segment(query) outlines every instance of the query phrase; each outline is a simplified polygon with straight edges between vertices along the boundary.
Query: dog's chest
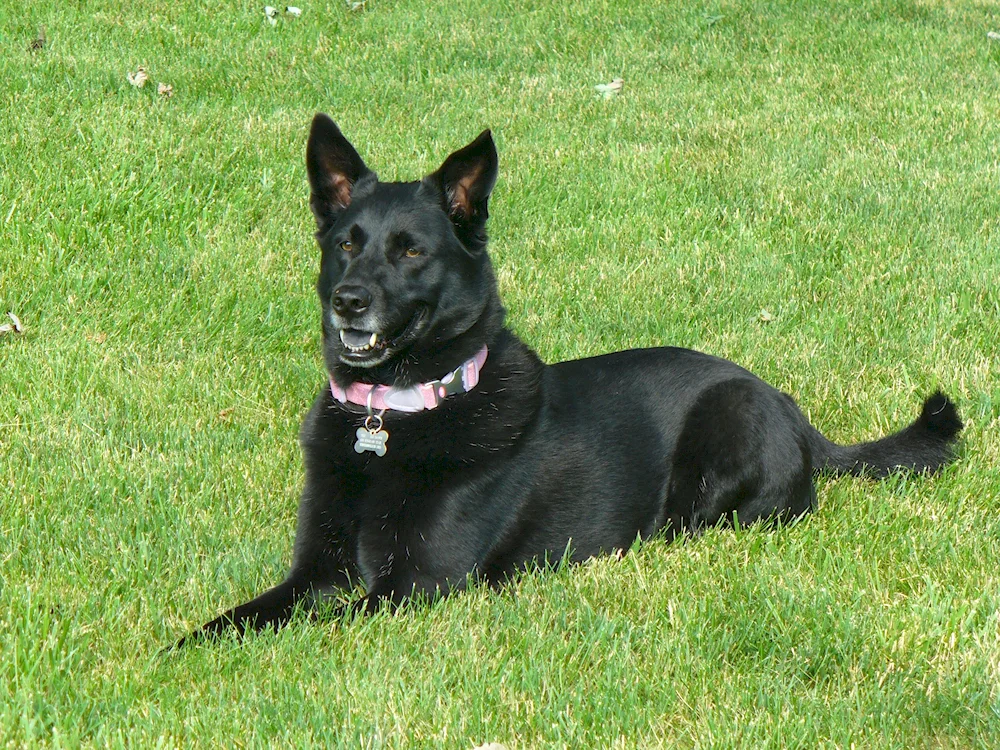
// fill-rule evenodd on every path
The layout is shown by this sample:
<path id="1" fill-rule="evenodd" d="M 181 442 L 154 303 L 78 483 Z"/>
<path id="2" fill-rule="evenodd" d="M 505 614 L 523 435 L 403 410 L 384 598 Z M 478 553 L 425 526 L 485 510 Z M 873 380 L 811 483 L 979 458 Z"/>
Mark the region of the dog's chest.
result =
<path id="1" fill-rule="evenodd" d="M 355 560 L 369 591 L 378 589 L 409 593 L 414 590 L 432 594 L 435 586 L 450 580 L 452 585 L 477 566 L 479 549 L 469 541 L 483 537 L 469 528 L 461 509 L 467 506 L 466 493 L 445 482 L 434 486 L 423 485 L 414 477 L 412 482 L 405 482 L 406 474 L 400 473 L 390 482 L 371 484 L 357 507 Z"/>

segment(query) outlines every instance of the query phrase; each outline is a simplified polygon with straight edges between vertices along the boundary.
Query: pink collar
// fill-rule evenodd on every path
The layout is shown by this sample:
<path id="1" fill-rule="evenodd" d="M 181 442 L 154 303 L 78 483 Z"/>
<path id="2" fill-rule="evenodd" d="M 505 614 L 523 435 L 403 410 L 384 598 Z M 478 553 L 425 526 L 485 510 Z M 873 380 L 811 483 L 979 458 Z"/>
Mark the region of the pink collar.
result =
<path id="1" fill-rule="evenodd" d="M 488 350 L 485 344 L 476 355 L 442 378 L 404 388 L 392 386 L 365 384 L 356 382 L 343 389 L 331 378 L 330 383 L 332 395 L 341 403 L 351 403 L 367 407 L 373 410 L 393 410 L 405 412 L 416 412 L 437 407 L 444 398 L 453 394 L 469 392 L 478 384 L 480 372 L 487 358 Z"/>

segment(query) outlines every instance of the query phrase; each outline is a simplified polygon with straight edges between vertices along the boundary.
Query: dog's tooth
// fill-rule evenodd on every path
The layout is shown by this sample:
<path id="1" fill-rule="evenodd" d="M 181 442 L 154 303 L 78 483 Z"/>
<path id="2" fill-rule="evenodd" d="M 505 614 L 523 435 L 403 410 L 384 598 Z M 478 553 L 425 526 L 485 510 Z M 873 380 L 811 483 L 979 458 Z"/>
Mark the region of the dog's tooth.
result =
<path id="1" fill-rule="evenodd" d="M 369 348 L 374 346 L 376 343 L 378 337 L 377 333 L 372 332 L 368 345 Z"/>

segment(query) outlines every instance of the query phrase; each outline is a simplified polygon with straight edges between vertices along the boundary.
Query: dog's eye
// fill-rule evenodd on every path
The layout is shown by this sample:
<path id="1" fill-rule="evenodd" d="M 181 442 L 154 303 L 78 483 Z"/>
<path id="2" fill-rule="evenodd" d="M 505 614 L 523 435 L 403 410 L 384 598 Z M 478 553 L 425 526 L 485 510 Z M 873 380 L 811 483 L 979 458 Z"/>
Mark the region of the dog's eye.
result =
<path id="1" fill-rule="evenodd" d="M 410 247 L 405 250 L 405 256 L 409 258 L 414 258 L 419 256 L 423 254 L 418 248 Z"/>
<path id="2" fill-rule="evenodd" d="M 346 241 L 341 242 L 339 246 L 344 252 L 351 253 L 353 249 L 352 242 L 344 240 Z"/>

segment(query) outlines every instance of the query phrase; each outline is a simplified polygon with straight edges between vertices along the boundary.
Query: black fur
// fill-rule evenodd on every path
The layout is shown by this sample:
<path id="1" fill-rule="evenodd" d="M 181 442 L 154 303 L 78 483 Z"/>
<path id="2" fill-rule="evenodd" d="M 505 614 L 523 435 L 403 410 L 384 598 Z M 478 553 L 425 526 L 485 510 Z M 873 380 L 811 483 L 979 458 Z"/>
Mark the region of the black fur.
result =
<path id="1" fill-rule="evenodd" d="M 328 117 L 316 115 L 306 154 L 322 259 L 318 288 L 323 313 L 324 357 L 332 377 L 344 387 L 353 381 L 405 385 L 442 377 L 488 343 L 489 353 L 478 387 L 448 398 L 436 409 L 410 414 L 387 411 L 388 453 L 381 457 L 352 450 L 356 431 L 367 415 L 364 407 L 339 404 L 325 385 L 301 427 L 306 474 L 291 572 L 283 583 L 206 624 L 196 636 L 283 625 L 297 601 L 309 606 L 362 580 L 368 593 L 354 608 L 364 612 L 417 595 L 435 597 L 464 587 L 469 579 L 500 583 L 532 562 L 557 561 L 569 548 L 573 561 L 629 547 L 637 537 L 692 531 L 721 522 L 793 518 L 811 509 L 815 499 L 812 473 L 822 470 L 880 477 L 896 469 L 934 472 L 947 461 L 962 424 L 953 404 L 939 392 L 926 401 L 921 416 L 907 428 L 879 441 L 844 447 L 831 443 L 809 424 L 792 399 L 731 362 L 689 350 L 668 348 L 627 351 L 547 366 L 503 325 L 504 314 L 486 246 L 487 201 L 497 175 L 497 155 L 488 130 L 419 183 L 380 183 Z M 375 332 L 379 346 L 354 354 L 341 342 L 340 328 L 357 343 Z"/>

